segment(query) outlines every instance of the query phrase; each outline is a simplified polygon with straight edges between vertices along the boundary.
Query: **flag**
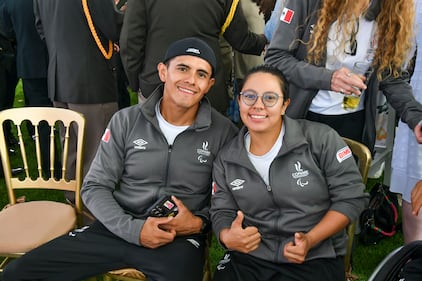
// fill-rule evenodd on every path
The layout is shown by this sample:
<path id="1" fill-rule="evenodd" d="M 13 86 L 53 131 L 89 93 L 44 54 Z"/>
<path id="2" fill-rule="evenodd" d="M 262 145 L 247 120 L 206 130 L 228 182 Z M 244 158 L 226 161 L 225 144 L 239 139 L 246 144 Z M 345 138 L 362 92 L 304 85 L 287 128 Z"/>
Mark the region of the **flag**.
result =
<path id="1" fill-rule="evenodd" d="M 290 24 L 293 18 L 294 12 L 293 10 L 286 8 L 284 8 L 281 14 L 280 19 L 282 21 L 288 24 Z"/>

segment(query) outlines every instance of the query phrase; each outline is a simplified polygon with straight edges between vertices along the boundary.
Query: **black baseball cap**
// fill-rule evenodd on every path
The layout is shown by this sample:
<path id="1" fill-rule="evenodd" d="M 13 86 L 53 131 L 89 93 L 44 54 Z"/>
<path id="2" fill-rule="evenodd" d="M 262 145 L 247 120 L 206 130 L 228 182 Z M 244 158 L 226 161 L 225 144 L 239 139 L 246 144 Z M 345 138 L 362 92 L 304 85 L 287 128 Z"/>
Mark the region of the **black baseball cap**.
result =
<path id="1" fill-rule="evenodd" d="M 215 75 L 216 67 L 216 58 L 214 52 L 208 44 L 202 40 L 198 38 L 194 37 L 188 37 L 174 42 L 169 46 L 165 54 L 163 62 L 165 63 L 171 59 L 177 56 L 188 55 L 195 56 L 203 59 L 207 61 L 211 65 L 212 71 L 212 77 L 216 76 Z"/>

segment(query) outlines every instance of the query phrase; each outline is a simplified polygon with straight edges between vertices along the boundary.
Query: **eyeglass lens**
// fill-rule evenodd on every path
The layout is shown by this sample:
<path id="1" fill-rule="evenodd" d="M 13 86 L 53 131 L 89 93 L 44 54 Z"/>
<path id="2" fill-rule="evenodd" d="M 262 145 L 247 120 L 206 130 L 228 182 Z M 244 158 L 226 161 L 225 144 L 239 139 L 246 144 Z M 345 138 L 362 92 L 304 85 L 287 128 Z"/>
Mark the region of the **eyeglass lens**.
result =
<path id="1" fill-rule="evenodd" d="M 266 92 L 261 95 L 262 96 L 258 95 L 255 91 L 249 90 L 241 93 L 242 100 L 246 105 L 251 106 L 255 104 L 260 96 L 263 103 L 266 107 L 270 107 L 274 106 L 277 102 L 280 96 L 278 94 L 271 92 Z"/>

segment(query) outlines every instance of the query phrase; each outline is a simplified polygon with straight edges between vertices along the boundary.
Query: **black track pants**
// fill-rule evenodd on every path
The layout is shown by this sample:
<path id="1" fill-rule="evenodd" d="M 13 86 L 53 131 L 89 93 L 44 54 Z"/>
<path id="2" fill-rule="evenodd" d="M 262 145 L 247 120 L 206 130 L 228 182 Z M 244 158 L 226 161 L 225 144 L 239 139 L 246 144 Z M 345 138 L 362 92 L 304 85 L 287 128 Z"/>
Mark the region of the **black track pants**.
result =
<path id="1" fill-rule="evenodd" d="M 302 264 L 280 263 L 274 263 L 254 257 L 250 255 L 234 252 L 226 252 L 224 256 L 220 261 L 215 272 L 213 280 L 216 281 L 312 281 L 316 280 L 331 281 L 341 281 L 345 280 L 344 263 L 344 258 L 340 257 L 331 259 L 317 259 L 306 262 Z"/>
<path id="2" fill-rule="evenodd" d="M 68 234 L 55 239 L 15 260 L 8 264 L 3 273 L 3 281 L 36 280 L 63 281 L 78 280 L 102 274 L 111 270 L 130 267 L 137 268 L 147 275 L 149 281 L 195 281 L 202 280 L 204 261 L 205 236 L 197 235 L 186 237 L 178 237 L 170 244 L 154 249 L 150 249 L 129 243 L 111 233 L 100 222 L 95 222 L 90 226 L 75 230 Z"/>

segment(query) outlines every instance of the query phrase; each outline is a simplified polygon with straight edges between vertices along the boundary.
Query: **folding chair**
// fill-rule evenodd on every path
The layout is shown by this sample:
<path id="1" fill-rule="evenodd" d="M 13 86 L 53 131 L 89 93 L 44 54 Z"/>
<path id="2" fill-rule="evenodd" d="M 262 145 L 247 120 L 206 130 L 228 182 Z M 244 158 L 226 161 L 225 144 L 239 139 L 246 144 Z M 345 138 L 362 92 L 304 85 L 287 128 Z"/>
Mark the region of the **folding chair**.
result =
<path id="1" fill-rule="evenodd" d="M 343 139 L 349 147 L 351 149 L 352 153 L 357 160 L 358 167 L 362 177 L 363 183 L 366 184 L 369 170 L 372 157 L 370 152 L 368 148 L 363 144 L 359 142 L 343 137 Z M 352 269 L 351 266 L 351 259 L 353 247 L 355 232 L 358 221 L 353 221 L 347 228 L 348 239 L 347 244 L 347 249 L 345 257 L 345 263 L 346 277 L 351 274 Z"/>
<path id="2" fill-rule="evenodd" d="M 10 259 L 17 258 L 27 252 L 75 228 L 81 220 L 82 206 L 80 195 L 80 188 L 82 183 L 83 147 L 84 140 L 85 120 L 82 115 L 72 110 L 49 107 L 24 107 L 0 111 L 0 151 L 9 203 L 0 213 L 0 272 Z M 19 148 L 13 157 L 9 155 L 4 133 L 4 125 L 6 120 L 11 120 L 18 136 Z M 44 128 L 49 128 L 49 135 L 45 134 L 49 141 L 49 157 L 50 161 L 49 174 L 46 175 L 46 168 L 41 165 L 42 160 L 40 140 L 40 125 Z M 70 139 L 73 135 L 72 130 L 76 131 L 76 171 L 74 175 L 68 176 L 67 167 L 70 145 Z M 58 190 L 74 192 L 75 196 L 75 207 L 65 203 L 61 198 L 61 191 L 52 196 L 50 190 Z M 11 175 L 11 161 L 22 161 L 24 168 L 24 173 L 17 175 Z M 36 197 L 34 200 L 18 203 L 17 196 L 24 192 L 28 197 L 28 192 Z M 64 136 L 63 145 L 55 132 L 58 128 L 63 129 Z M 26 122 L 31 122 L 35 132 L 34 136 L 27 132 Z M 57 165 L 58 158 L 61 163 Z M 43 200 L 39 199 L 49 197 Z"/>

